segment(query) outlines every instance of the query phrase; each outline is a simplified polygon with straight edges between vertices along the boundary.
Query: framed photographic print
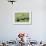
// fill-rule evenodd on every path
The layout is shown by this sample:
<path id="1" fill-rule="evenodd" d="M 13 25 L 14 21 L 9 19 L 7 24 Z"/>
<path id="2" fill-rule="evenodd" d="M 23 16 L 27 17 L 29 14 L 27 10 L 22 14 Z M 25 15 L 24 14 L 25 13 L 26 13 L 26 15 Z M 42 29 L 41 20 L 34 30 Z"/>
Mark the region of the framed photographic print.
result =
<path id="1" fill-rule="evenodd" d="M 13 24 L 32 24 L 32 12 L 24 11 L 18 11 L 14 13 L 13 18 Z"/>

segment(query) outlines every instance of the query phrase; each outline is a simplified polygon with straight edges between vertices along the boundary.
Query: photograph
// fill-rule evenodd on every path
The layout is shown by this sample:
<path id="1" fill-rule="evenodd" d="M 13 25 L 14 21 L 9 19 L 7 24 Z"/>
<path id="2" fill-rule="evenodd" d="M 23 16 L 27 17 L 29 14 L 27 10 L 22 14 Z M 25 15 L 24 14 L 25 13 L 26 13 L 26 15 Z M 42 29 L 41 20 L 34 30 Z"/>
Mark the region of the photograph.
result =
<path id="1" fill-rule="evenodd" d="M 32 22 L 32 20 L 31 16 L 32 18 L 31 12 L 15 12 L 13 16 L 15 16 L 13 18 L 14 24 L 31 24 Z"/>

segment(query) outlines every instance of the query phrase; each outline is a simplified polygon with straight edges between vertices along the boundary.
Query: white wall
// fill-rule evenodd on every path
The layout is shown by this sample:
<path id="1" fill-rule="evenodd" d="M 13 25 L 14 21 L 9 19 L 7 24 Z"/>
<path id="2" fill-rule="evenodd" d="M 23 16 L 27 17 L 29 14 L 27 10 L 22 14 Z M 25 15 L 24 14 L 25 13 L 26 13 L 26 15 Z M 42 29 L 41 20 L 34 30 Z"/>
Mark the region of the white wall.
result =
<path id="1" fill-rule="evenodd" d="M 46 40 L 46 36 L 45 38 L 46 32 L 46 18 L 45 14 L 46 16 L 45 10 L 46 12 L 44 5 L 45 7 L 45 4 L 43 0 L 17 0 L 17 2 L 12 5 L 11 3 L 7 2 L 7 0 L 0 0 L 0 40 L 9 40 L 13 39 L 14 40 L 17 36 L 18 32 L 22 32 L 23 31 L 28 33 L 31 34 L 31 38 L 34 40 L 40 41 L 41 40 Z M 14 25 L 12 22 L 12 17 L 14 12 L 17 11 L 31 11 L 32 9 L 32 25 Z"/>

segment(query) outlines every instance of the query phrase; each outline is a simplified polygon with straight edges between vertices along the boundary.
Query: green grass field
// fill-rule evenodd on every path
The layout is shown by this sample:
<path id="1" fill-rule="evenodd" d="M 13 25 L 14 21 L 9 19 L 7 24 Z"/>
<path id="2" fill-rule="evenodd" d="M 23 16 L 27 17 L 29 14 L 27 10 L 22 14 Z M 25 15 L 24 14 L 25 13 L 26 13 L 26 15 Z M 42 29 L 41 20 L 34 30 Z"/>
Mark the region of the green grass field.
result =
<path id="1" fill-rule="evenodd" d="M 16 13 L 15 16 L 15 22 L 29 22 L 29 13 Z"/>

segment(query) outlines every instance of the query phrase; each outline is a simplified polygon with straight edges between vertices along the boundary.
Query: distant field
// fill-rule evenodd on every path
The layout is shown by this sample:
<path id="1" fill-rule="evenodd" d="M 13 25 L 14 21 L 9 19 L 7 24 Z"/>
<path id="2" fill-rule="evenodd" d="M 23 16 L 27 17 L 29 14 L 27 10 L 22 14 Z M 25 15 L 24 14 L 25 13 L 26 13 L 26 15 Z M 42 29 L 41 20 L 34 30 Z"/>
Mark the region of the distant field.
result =
<path id="1" fill-rule="evenodd" d="M 16 13 L 15 16 L 15 22 L 29 22 L 29 13 Z"/>

